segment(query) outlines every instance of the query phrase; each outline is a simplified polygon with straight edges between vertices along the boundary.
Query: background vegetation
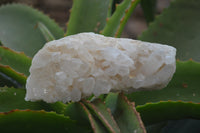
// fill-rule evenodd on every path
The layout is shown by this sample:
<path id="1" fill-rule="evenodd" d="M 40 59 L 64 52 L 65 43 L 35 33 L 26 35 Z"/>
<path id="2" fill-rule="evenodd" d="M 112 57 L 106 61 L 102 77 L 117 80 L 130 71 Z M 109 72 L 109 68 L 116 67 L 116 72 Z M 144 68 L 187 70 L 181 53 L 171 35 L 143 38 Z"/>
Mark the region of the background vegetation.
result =
<path id="1" fill-rule="evenodd" d="M 0 8 L 0 83 L 0 128 L 1 132 L 12 132 L 16 131 L 27 132 L 42 132 L 46 131 L 51 132 L 93 132 L 100 133 L 105 132 L 138 133 L 142 132 L 157 133 L 182 133 L 187 132 L 198 133 L 200 130 L 200 106 L 199 102 L 200 96 L 199 79 L 200 81 L 199 46 L 200 39 L 199 34 L 200 23 L 199 11 L 200 2 L 197 0 L 173 0 L 168 8 L 163 11 L 160 15 L 155 17 L 156 13 L 155 10 L 156 0 L 125 0 L 121 2 L 116 0 L 74 0 L 67 26 L 64 30 L 53 20 L 39 11 L 29 6 L 18 4 L 3 4 Z M 160 90 L 135 92 L 131 94 L 125 94 L 111 93 L 106 96 L 100 96 L 98 100 L 93 98 L 74 103 L 70 103 L 64 104 L 60 102 L 49 104 L 42 101 L 34 102 L 27 102 L 24 100 L 26 79 L 29 74 L 29 68 L 31 64 L 31 59 L 34 55 L 45 43 L 54 39 L 58 39 L 68 35 L 89 31 L 103 34 L 107 36 L 120 37 L 125 26 L 128 20 L 138 4 L 140 4 L 149 28 L 136 38 L 144 41 L 155 42 L 171 45 L 177 48 L 177 70 L 172 80 L 167 87 Z"/>

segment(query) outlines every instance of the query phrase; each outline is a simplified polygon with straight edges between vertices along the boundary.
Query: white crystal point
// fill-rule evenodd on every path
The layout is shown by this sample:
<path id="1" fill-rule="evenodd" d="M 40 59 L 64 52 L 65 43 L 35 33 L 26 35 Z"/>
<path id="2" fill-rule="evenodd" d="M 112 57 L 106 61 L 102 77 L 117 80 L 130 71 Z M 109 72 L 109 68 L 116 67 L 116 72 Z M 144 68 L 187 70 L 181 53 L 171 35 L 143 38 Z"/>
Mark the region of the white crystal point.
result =
<path id="1" fill-rule="evenodd" d="M 93 94 L 97 96 L 108 93 L 111 91 L 121 91 L 130 92 L 143 89 L 160 89 L 166 86 L 171 79 L 176 69 L 176 60 L 175 62 L 176 49 L 170 46 L 153 43 L 144 42 L 130 39 L 106 37 L 102 35 L 91 33 L 82 33 L 74 35 L 68 36 L 61 39 L 49 42 L 35 55 L 32 61 L 32 65 L 30 68 L 30 75 L 27 80 L 26 88 L 27 90 L 25 99 L 30 101 L 43 100 L 49 103 L 52 102 L 61 101 L 65 103 L 71 101 L 78 101 L 82 98 L 89 96 Z"/>

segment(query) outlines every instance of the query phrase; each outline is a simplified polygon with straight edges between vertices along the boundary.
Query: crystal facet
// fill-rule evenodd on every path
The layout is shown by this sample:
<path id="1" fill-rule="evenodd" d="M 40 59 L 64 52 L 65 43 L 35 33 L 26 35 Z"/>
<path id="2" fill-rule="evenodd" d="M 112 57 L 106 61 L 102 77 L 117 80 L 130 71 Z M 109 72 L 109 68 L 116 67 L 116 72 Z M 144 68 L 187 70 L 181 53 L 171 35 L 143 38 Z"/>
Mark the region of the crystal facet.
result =
<path id="1" fill-rule="evenodd" d="M 25 99 L 30 101 L 43 100 L 47 102 L 53 102 L 60 101 L 64 102 L 73 101 L 78 101 L 82 98 L 92 95 L 98 96 L 101 94 L 109 93 L 111 91 L 118 91 L 131 92 L 142 89 L 160 89 L 166 86 L 171 79 L 176 69 L 176 60 L 175 62 L 176 49 L 170 46 L 153 43 L 144 42 L 130 39 L 106 37 L 105 36 L 93 33 L 80 33 L 80 34 L 68 36 L 61 39 L 49 42 L 37 53 L 33 59 L 31 68 L 30 69 L 30 75 L 27 81 L 26 87 L 27 91 Z"/>

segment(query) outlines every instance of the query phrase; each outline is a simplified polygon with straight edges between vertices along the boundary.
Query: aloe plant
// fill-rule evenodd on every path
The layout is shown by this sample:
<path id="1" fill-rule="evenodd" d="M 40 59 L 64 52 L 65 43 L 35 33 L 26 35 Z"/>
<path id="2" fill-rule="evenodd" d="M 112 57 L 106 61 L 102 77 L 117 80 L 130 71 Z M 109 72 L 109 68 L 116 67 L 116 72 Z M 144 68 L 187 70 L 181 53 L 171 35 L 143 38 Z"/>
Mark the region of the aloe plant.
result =
<path id="1" fill-rule="evenodd" d="M 124 0 L 115 6 L 116 1 L 112 0 L 74 0 L 69 21 L 67 25 L 67 31 L 62 30 L 55 21 L 37 10 L 25 5 L 15 4 L 2 5 L 0 8 L 0 91 L 0 132 L 12 132 L 16 131 L 25 132 L 81 132 L 88 133 L 92 132 L 99 133 L 109 132 L 116 133 L 143 133 L 147 132 L 152 133 L 158 133 L 199 132 L 200 114 L 200 90 L 199 86 L 200 74 L 200 58 L 198 42 L 200 42 L 199 37 L 200 18 L 198 14 L 200 2 L 197 0 L 176 0 L 172 1 L 170 6 L 162 12 L 162 14 L 154 18 L 155 14 L 154 15 L 156 0 Z M 130 94 L 114 93 L 110 93 L 107 95 L 103 95 L 96 99 L 92 98 L 84 99 L 79 102 L 64 103 L 58 102 L 50 104 L 42 101 L 34 102 L 28 102 L 24 100 L 26 79 L 29 74 L 29 68 L 31 64 L 31 59 L 34 55 L 46 42 L 66 36 L 82 32 L 95 32 L 107 36 L 120 37 L 124 27 L 128 19 L 135 8 L 141 2 L 146 19 L 149 24 L 147 30 L 142 33 L 138 39 L 151 42 L 156 42 L 171 45 L 177 48 L 177 70 L 172 80 L 169 85 L 161 90 L 145 91 L 134 92 Z"/>

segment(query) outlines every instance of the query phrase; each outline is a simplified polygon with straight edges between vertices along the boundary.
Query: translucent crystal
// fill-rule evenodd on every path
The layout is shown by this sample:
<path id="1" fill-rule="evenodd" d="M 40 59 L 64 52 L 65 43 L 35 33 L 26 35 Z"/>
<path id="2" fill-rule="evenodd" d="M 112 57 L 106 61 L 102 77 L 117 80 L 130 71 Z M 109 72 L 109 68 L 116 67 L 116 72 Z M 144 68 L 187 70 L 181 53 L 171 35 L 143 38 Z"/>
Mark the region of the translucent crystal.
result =
<path id="1" fill-rule="evenodd" d="M 25 99 L 30 101 L 43 100 L 47 102 L 53 102 L 60 101 L 64 102 L 74 101 L 78 101 L 83 98 L 93 94 L 97 96 L 108 93 L 111 91 L 118 91 L 131 92 L 136 90 L 145 89 L 149 90 L 154 89 L 160 89 L 166 86 L 171 79 L 175 71 L 176 66 L 175 61 L 176 49 L 170 46 L 153 43 L 144 42 L 130 39 L 106 37 L 102 35 L 91 33 L 82 33 L 65 37 L 59 40 L 55 40 L 48 43 L 34 56 L 30 70 L 30 75 L 27 81 L 26 87 L 27 91 Z"/>

